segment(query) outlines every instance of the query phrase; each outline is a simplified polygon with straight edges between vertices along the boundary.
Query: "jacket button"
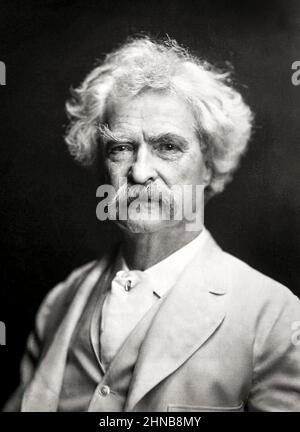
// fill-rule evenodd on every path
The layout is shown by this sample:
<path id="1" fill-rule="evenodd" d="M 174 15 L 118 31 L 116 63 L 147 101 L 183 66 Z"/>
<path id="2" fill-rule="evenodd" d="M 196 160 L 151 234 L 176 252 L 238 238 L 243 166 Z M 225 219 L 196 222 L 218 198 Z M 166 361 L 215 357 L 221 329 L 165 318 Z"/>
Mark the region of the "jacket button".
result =
<path id="1" fill-rule="evenodd" d="M 105 385 L 104 385 L 102 386 L 101 386 L 100 390 L 100 394 L 105 397 L 106 396 L 108 396 L 110 392 L 110 390 L 109 386 Z"/>

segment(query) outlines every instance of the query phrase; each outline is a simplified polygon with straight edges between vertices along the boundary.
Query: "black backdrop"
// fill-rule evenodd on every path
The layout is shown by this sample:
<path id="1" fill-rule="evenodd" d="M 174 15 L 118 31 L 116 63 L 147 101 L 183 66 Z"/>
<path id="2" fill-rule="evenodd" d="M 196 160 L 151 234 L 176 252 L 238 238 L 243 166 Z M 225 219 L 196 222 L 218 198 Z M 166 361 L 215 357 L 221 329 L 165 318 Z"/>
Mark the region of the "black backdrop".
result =
<path id="1" fill-rule="evenodd" d="M 69 85 L 77 85 L 99 58 L 123 41 L 126 36 L 143 31 L 156 36 L 169 35 L 221 67 L 228 61 L 234 64 L 241 91 L 256 114 L 255 133 L 248 152 L 234 180 L 223 194 L 213 199 L 206 208 L 206 224 L 222 247 L 290 288 L 300 296 L 298 267 L 300 246 L 299 210 L 300 206 L 299 175 L 299 117 L 300 87 L 293 86 L 291 80 L 291 63 L 300 59 L 300 10 L 296 1 L 220 1 L 188 0 L 130 1 L 6 1 L 2 0 L 0 8 L 0 59 L 7 64 L 7 85 L 0 87 L 1 197 L 1 281 L 0 320 L 7 325 L 7 345 L 0 347 L 0 405 L 18 382 L 18 366 L 28 332 L 32 326 L 37 307 L 48 290 L 76 267 L 100 255 L 118 236 L 114 229 L 96 222 L 95 211 L 97 200 L 95 196 L 96 182 L 87 171 L 73 163 L 67 152 L 62 138 L 65 124 L 64 102 L 69 95 Z"/>

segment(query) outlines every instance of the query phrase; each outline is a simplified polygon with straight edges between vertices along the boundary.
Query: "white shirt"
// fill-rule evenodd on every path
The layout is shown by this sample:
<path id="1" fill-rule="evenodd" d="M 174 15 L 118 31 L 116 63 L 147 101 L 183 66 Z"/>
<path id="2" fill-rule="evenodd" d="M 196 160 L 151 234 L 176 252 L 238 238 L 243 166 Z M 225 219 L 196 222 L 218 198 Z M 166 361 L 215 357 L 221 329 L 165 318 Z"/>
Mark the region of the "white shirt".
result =
<path id="1" fill-rule="evenodd" d="M 102 363 L 107 367 L 114 357 L 119 349 L 133 329 L 153 304 L 168 293 L 170 289 L 174 286 L 185 267 L 195 254 L 203 245 L 208 232 L 204 227 L 200 234 L 186 245 L 156 264 L 143 271 L 130 270 L 121 254 L 119 254 L 116 269 L 118 270 L 104 301 L 102 312 L 100 342 Z"/>

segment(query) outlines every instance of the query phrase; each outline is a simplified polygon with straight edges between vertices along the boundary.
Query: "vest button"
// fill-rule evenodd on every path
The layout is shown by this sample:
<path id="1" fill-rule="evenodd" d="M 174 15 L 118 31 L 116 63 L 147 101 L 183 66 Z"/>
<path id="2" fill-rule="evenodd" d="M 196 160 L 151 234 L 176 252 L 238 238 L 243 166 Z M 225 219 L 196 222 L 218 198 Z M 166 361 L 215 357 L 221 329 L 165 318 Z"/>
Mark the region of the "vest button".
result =
<path id="1" fill-rule="evenodd" d="M 100 394 L 105 397 L 109 395 L 110 391 L 110 390 L 109 386 L 105 385 L 101 386 L 100 390 Z"/>

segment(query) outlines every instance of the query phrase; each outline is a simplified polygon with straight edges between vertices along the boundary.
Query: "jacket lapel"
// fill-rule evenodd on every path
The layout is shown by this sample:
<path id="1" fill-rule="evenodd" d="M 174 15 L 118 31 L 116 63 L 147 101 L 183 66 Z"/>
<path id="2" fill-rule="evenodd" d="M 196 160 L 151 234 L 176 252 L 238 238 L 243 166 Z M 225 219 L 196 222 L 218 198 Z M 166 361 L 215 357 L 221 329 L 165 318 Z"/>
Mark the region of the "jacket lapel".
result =
<path id="1" fill-rule="evenodd" d="M 75 296 L 67 313 L 59 327 L 53 340 L 39 366 L 32 381 L 24 393 L 22 404 L 22 411 L 56 411 L 59 399 L 62 383 L 69 343 L 76 325 L 86 304 L 88 298 L 107 265 L 107 259 L 103 258 L 100 262 L 98 261 L 79 282 Z"/>
<path id="2" fill-rule="evenodd" d="M 134 407 L 151 389 L 181 366 L 214 332 L 221 324 L 225 316 L 225 282 L 226 276 L 221 268 L 222 264 L 223 252 L 208 233 L 205 244 L 188 265 L 185 269 L 177 283 L 163 300 L 143 343 L 141 347 L 132 378 L 124 411 L 131 411 Z"/>

